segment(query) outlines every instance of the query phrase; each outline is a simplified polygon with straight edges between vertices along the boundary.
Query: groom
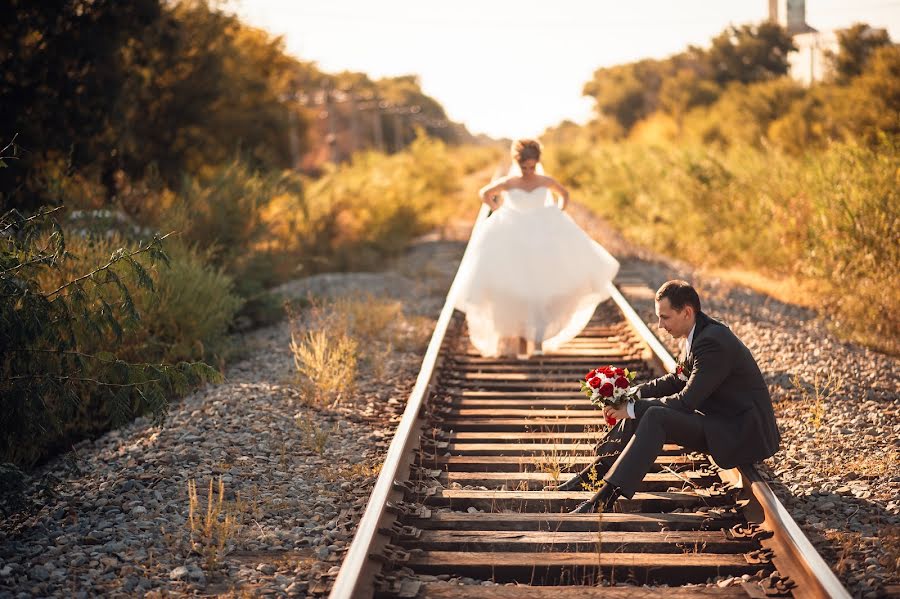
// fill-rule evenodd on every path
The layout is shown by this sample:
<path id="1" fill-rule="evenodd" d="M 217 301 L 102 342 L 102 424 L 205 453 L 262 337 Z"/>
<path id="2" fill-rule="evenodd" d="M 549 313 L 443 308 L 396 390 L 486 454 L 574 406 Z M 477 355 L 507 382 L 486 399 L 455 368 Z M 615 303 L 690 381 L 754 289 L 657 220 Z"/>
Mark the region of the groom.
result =
<path id="1" fill-rule="evenodd" d="M 675 337 L 684 339 L 684 362 L 681 374 L 672 373 L 638 386 L 636 398 L 618 409 L 607 406 L 603 413 L 622 421 L 618 436 L 627 443 L 615 461 L 604 455 L 557 490 L 578 489 L 595 467 L 604 482 L 599 492 L 576 508 L 572 513 L 588 513 L 598 509 L 608 511 L 619 495 L 630 498 L 667 441 L 689 449 L 710 454 L 720 467 L 728 468 L 760 461 L 771 456 L 778 450 L 780 438 L 767 386 L 751 353 L 729 328 L 702 312 L 698 294 L 688 282 L 673 280 L 662 285 L 655 296 L 659 326 Z"/>

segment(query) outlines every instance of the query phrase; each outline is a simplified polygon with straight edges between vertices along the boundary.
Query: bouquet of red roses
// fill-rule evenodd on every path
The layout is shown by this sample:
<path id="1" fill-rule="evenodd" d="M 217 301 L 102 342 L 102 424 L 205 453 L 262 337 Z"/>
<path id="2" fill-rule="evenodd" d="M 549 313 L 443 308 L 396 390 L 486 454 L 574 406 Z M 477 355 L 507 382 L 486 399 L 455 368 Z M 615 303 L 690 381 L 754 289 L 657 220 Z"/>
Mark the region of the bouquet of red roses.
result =
<path id="1" fill-rule="evenodd" d="M 603 366 L 587 373 L 581 383 L 582 390 L 590 399 L 591 403 L 599 407 L 607 405 L 619 408 L 622 403 L 626 401 L 633 392 L 632 382 L 636 376 L 636 372 L 611 366 Z M 617 422 L 614 418 L 607 418 L 607 423 L 611 426 Z"/>

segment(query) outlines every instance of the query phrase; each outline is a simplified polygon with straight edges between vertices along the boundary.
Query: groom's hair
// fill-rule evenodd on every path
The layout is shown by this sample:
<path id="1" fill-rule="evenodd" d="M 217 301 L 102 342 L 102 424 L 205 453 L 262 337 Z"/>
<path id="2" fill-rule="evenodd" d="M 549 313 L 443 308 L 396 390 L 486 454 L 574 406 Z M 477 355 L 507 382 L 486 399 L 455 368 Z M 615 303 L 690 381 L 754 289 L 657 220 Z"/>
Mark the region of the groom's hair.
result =
<path id="1" fill-rule="evenodd" d="M 658 290 L 655 297 L 656 301 L 659 302 L 664 298 L 668 298 L 672 308 L 679 312 L 687 305 L 693 306 L 695 314 L 701 312 L 701 306 L 699 296 L 696 290 L 688 282 L 681 280 L 671 280 L 664 283 Z"/>

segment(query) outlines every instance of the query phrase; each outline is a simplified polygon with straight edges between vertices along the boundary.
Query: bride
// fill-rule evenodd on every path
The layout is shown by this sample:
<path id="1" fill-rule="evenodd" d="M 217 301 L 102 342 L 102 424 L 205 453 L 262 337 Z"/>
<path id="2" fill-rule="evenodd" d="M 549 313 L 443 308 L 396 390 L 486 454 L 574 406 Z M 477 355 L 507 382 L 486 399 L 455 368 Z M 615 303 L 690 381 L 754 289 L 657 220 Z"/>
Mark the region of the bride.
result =
<path id="1" fill-rule="evenodd" d="M 555 349 L 578 334 L 588 323 L 597 305 L 609 296 L 607 285 L 618 272 L 619 264 L 603 247 L 591 239 L 564 211 L 569 199 L 568 191 L 551 177 L 540 174 L 541 145 L 535 140 L 521 139 L 512 144 L 513 167 L 509 175 L 494 181 L 480 190 L 480 197 L 494 213 L 475 228 L 456 282 L 455 307 L 465 313 L 471 342 L 483 356 L 541 354 Z"/>

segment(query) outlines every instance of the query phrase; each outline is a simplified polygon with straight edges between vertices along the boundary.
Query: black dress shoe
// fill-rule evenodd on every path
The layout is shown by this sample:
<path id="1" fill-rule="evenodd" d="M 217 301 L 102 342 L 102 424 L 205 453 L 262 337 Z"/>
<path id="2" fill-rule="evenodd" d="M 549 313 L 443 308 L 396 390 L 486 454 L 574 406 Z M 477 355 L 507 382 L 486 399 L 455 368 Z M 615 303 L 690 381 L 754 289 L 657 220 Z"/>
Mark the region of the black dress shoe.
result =
<path id="1" fill-rule="evenodd" d="M 578 491 L 583 490 L 583 480 L 580 475 L 576 475 L 564 483 L 557 486 L 552 490 L 561 491 Z"/>
<path id="2" fill-rule="evenodd" d="M 617 498 L 621 495 L 619 488 L 606 482 L 600 490 L 590 499 L 581 503 L 569 513 L 592 513 L 596 511 L 598 506 L 602 506 L 602 511 L 606 512 L 610 511 Z"/>
<path id="3" fill-rule="evenodd" d="M 569 513 L 593 513 L 596 508 L 596 502 L 592 499 L 580 503 Z"/>

